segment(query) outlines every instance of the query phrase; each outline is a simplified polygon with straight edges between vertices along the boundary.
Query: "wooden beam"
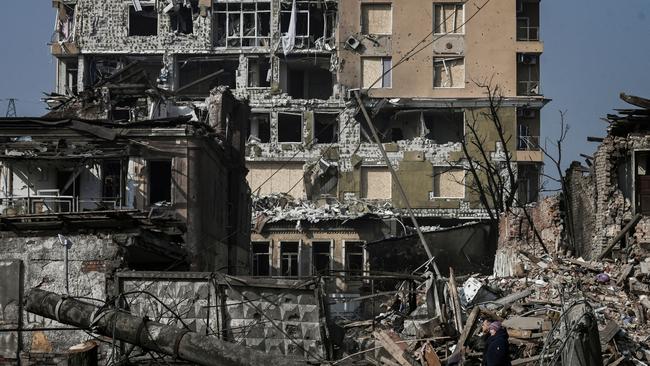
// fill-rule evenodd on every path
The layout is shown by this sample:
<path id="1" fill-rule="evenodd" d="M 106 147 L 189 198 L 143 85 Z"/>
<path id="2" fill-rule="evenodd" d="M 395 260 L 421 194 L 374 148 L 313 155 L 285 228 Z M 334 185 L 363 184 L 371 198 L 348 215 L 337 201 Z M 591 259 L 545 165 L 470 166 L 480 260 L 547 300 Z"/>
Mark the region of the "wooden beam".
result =
<path id="1" fill-rule="evenodd" d="M 603 142 L 604 140 L 604 138 L 598 137 L 588 136 L 587 139 L 588 142 Z"/>
<path id="2" fill-rule="evenodd" d="M 463 330 L 462 313 L 458 291 L 453 270 L 450 266 L 449 271 L 449 280 L 448 284 L 449 290 L 449 295 L 451 299 L 451 308 L 454 316 L 455 324 L 457 331 L 460 332 Z"/>
<path id="3" fill-rule="evenodd" d="M 615 245 L 624 237 L 626 233 L 630 230 L 639 222 L 642 217 L 642 214 L 637 214 L 608 244 L 601 254 L 597 258 L 597 260 L 601 260 L 608 255 Z"/>
<path id="4" fill-rule="evenodd" d="M 187 89 L 200 83 L 215 77 L 219 75 L 225 71 L 222 69 L 218 71 L 196 80 L 182 87 L 181 87 L 174 91 L 176 94 L 181 92 L 182 91 Z"/>
<path id="5" fill-rule="evenodd" d="M 634 96 L 625 94 L 626 93 L 620 93 L 620 99 L 628 103 L 636 106 L 641 108 L 650 109 L 650 99 L 646 99 L 641 97 Z"/>

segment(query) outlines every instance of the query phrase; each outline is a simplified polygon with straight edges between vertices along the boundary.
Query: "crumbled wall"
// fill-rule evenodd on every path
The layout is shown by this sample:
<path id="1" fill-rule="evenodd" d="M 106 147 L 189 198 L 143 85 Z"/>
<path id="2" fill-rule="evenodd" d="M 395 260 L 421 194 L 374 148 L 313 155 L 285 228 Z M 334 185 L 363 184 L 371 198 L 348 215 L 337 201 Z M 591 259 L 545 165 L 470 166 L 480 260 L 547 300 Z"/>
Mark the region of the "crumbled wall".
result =
<path id="1" fill-rule="evenodd" d="M 535 256 L 542 256 L 544 252 L 533 230 L 533 225 L 551 255 L 557 252 L 561 249 L 564 228 L 560 208 L 560 195 L 547 197 L 535 203 L 529 205 L 524 208 L 532 220 L 532 226 L 522 208 L 514 209 L 513 212 L 502 215 L 499 222 L 499 234 L 498 245 L 494 267 L 494 275 L 502 277 L 507 277 L 523 274 L 519 258 L 522 251 Z"/>

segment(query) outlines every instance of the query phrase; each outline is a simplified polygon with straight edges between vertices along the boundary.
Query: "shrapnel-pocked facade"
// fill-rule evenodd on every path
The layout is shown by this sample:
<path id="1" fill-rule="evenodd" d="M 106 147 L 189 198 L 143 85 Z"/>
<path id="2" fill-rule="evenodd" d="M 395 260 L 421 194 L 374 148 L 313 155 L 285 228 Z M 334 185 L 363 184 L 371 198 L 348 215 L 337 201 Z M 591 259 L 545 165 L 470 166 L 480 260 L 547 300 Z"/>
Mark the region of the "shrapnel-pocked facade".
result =
<path id="1" fill-rule="evenodd" d="M 237 97 L 248 99 L 252 111 L 247 128 L 246 164 L 253 197 L 288 195 L 315 210 L 285 221 L 288 208 L 254 210 L 252 218 L 262 223 L 253 234 L 253 274 L 298 275 L 298 271 L 284 269 L 296 258 L 301 275 L 314 274 L 315 252 L 329 253 L 329 269 L 346 269 L 345 242 L 364 243 L 407 231 L 398 229 L 385 230 L 383 221 L 374 231 L 343 227 L 331 238 L 313 225 L 321 248 L 312 251 L 310 224 L 326 217 L 320 208 L 335 202 L 355 216 L 376 213 L 376 207 L 390 207 L 392 214 L 378 216 L 389 220 L 401 218 L 400 210 L 406 206 L 353 96 L 359 90 L 411 206 L 425 225 L 445 226 L 488 217 L 467 173 L 468 159 L 478 151 L 463 152 L 462 143 L 470 124 L 475 127 L 491 160 L 503 162 L 506 153 L 517 172 L 518 200 L 523 203 L 536 200 L 543 154 L 539 151 L 540 111 L 545 102 L 540 84 L 540 56 L 544 47 L 539 38 L 539 1 L 514 0 L 502 1 L 395 0 L 391 1 L 272 0 L 264 1 L 199 0 L 145 1 L 58 0 L 57 33 L 51 49 L 58 62 L 57 92 L 61 94 L 83 93 L 111 74 L 135 63 L 144 70 L 151 84 L 164 91 L 165 98 L 111 98 L 110 88 L 103 87 L 101 112 L 108 118 L 133 120 L 191 114 L 198 118 L 211 88 L 227 85 Z M 500 119 L 508 143 L 503 147 L 489 118 L 493 111 Z M 255 253 L 263 255 L 269 269 L 255 270 Z M 492 104 L 485 86 L 496 92 Z"/>

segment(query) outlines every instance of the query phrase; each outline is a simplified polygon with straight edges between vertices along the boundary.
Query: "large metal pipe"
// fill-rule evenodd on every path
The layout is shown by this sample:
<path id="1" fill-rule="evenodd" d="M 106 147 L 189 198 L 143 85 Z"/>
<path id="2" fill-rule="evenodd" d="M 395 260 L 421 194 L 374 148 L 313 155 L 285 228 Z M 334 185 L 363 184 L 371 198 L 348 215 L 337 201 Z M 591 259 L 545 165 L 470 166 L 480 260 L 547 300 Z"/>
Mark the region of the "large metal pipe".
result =
<path id="1" fill-rule="evenodd" d="M 179 359 L 207 366 L 254 365 L 277 366 L 303 365 L 308 363 L 303 359 L 268 354 L 236 344 L 223 341 L 215 337 L 207 336 L 175 327 L 144 319 L 125 312 L 113 309 L 103 310 L 96 306 L 73 298 L 38 289 L 32 289 L 26 296 L 25 309 L 32 313 L 55 320 L 62 323 L 86 329 L 91 329 L 96 333 L 139 346 L 143 348 L 175 357 Z"/>

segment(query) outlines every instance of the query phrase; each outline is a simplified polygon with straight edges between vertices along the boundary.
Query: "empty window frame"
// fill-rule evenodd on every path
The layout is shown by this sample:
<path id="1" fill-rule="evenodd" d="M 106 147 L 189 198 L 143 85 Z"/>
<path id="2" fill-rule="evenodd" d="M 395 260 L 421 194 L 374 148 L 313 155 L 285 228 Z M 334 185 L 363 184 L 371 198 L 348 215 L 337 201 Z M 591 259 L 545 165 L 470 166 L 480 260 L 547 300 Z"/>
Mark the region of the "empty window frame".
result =
<path id="1" fill-rule="evenodd" d="M 253 276 L 271 276 L 271 247 L 270 242 L 266 241 L 253 241 L 251 244 L 251 250 L 252 260 L 251 259 L 252 270 L 251 271 Z"/>
<path id="2" fill-rule="evenodd" d="M 344 246 L 345 258 L 344 256 L 345 264 L 345 270 L 350 274 L 357 275 L 361 275 L 365 268 L 366 257 L 365 256 L 365 242 L 361 241 L 345 241 Z"/>
<path id="3" fill-rule="evenodd" d="M 172 160 L 155 160 L 147 162 L 148 168 L 148 185 L 149 201 L 150 205 L 160 202 L 171 202 L 172 174 Z"/>
<path id="4" fill-rule="evenodd" d="M 271 13 L 270 8 L 270 1 L 258 1 L 254 2 L 239 2 L 235 3 L 229 2 L 223 3 L 218 1 L 214 5 L 214 45 L 218 47 L 268 47 L 270 43 Z"/>
<path id="5" fill-rule="evenodd" d="M 239 65 L 239 58 L 227 57 L 197 56 L 178 56 L 177 62 L 178 82 L 178 86 L 177 93 L 184 96 L 199 96 L 205 98 L 214 87 L 226 85 L 234 89 L 236 86 L 236 76 Z"/>
<path id="6" fill-rule="evenodd" d="M 433 84 L 433 88 L 463 88 L 465 85 L 465 68 L 464 57 L 452 57 L 448 58 L 434 58 L 433 63 L 434 67 Z"/>
<path id="7" fill-rule="evenodd" d="M 463 110 L 455 109 L 435 109 L 423 112 L 423 118 L 425 125 L 425 137 L 438 144 L 455 143 L 460 142 L 464 136 L 464 114 Z"/>
<path id="8" fill-rule="evenodd" d="M 252 113 L 249 120 L 250 122 L 249 135 L 248 137 L 251 141 L 251 137 L 261 143 L 269 143 L 271 134 L 270 115 L 269 113 Z"/>
<path id="9" fill-rule="evenodd" d="M 464 8 L 463 4 L 446 3 L 444 4 L 434 4 L 434 34 L 459 33 L 464 33 Z"/>
<path id="10" fill-rule="evenodd" d="M 369 35 L 392 35 L 392 8 L 391 4 L 375 4 L 365 3 L 361 5 L 361 24 L 362 34 Z"/>
<path id="11" fill-rule="evenodd" d="M 366 57 L 362 59 L 362 86 L 364 89 L 375 88 L 392 88 L 392 58 L 388 57 Z"/>
<path id="12" fill-rule="evenodd" d="M 280 270 L 281 276 L 294 277 L 298 277 L 300 274 L 299 268 L 300 246 L 300 241 L 281 241 L 280 244 L 280 257 L 281 261 L 280 266 Z"/>
<path id="13" fill-rule="evenodd" d="M 269 57 L 252 57 L 248 58 L 248 62 L 247 66 L 248 70 L 248 87 L 270 87 L 271 77 L 271 63 Z"/>
<path id="14" fill-rule="evenodd" d="M 332 250 L 333 246 L 331 241 L 312 241 L 312 275 L 326 275 L 332 268 Z"/>
<path id="15" fill-rule="evenodd" d="M 433 187 L 432 198 L 465 198 L 465 181 L 466 173 L 463 168 L 446 166 L 444 167 L 433 167 Z"/>
<path id="16" fill-rule="evenodd" d="M 334 143 L 338 142 L 339 138 L 339 134 L 338 115 L 333 113 L 314 113 L 314 137 L 318 143 Z"/>
<path id="17" fill-rule="evenodd" d="M 285 142 L 298 143 L 302 142 L 302 114 L 282 113 L 278 113 L 278 142 Z"/>
<path id="18" fill-rule="evenodd" d="M 141 11 L 139 11 L 133 6 L 129 6 L 129 11 L 128 36 L 153 36 L 158 34 L 158 14 L 154 5 L 141 5 Z"/>
<path id="19" fill-rule="evenodd" d="M 324 45 L 326 40 L 330 40 L 336 27 L 337 17 L 337 4 L 334 2 L 300 0 L 296 2 L 296 27 L 295 48 L 301 49 L 310 48 L 319 45 Z M 291 22 L 292 9 L 293 3 L 281 1 L 280 24 L 280 29 L 282 36 L 287 35 Z"/>
<path id="20" fill-rule="evenodd" d="M 289 57 L 281 59 L 279 80 L 281 89 L 293 98 L 298 99 L 329 99 L 332 95 L 335 76 L 330 70 L 331 66 L 331 58 L 327 56 L 299 57 Z"/>

